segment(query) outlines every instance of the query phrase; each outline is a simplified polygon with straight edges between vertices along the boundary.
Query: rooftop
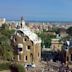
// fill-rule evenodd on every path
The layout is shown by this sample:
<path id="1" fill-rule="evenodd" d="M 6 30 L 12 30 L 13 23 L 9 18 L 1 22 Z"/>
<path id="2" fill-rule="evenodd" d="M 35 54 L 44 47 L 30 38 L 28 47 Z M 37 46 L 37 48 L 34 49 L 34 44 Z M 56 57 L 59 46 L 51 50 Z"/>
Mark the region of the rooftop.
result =
<path id="1" fill-rule="evenodd" d="M 18 30 L 23 32 L 24 34 L 28 36 L 30 40 L 31 40 L 36 44 L 37 43 L 41 43 L 41 39 L 34 33 L 26 26 L 24 26 L 24 28 L 17 29 L 18 32 Z"/>

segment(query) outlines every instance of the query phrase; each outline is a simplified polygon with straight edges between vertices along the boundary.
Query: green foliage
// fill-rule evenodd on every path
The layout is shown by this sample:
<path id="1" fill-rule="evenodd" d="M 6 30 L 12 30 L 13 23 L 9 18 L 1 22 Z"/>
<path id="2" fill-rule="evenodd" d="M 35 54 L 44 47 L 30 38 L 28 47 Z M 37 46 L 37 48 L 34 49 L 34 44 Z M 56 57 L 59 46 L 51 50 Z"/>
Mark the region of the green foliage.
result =
<path id="1" fill-rule="evenodd" d="M 4 28 L 4 25 L 3 27 L 0 31 L 0 56 L 2 56 L 2 59 L 7 60 L 11 60 L 11 59 L 13 56 L 13 50 L 10 42 L 10 38 L 11 36 L 14 32 L 14 30 L 9 30 L 8 28 Z"/>
<path id="2" fill-rule="evenodd" d="M 18 72 L 25 72 L 24 66 L 20 64 L 18 65 L 17 66 Z"/>
<path id="3" fill-rule="evenodd" d="M 45 47 L 48 48 L 49 48 L 51 44 L 51 40 L 50 36 L 46 36 L 48 37 L 45 37 L 44 42 Z"/>
<path id="4" fill-rule="evenodd" d="M 45 45 L 45 48 L 50 48 L 51 44 L 51 39 L 57 37 L 54 35 L 48 35 L 44 34 L 47 33 L 43 31 L 41 32 L 36 34 L 41 38 L 42 42 L 41 45 L 43 49 L 43 45 Z"/>
<path id="5" fill-rule="evenodd" d="M 15 30 L 3 29 L 1 31 L 0 29 L 0 33 L 5 36 L 7 37 L 5 38 L 10 38 L 12 34 L 13 34 Z"/>
<path id="6" fill-rule="evenodd" d="M 4 70 L 8 70 L 10 65 L 9 63 L 1 63 L 0 66 L 0 71 Z"/>
<path id="7" fill-rule="evenodd" d="M 70 27 L 67 29 L 67 33 L 71 36 L 72 36 L 72 27 Z"/>
<path id="8" fill-rule="evenodd" d="M 0 39 L 0 46 L 1 54 L 4 60 L 5 59 L 12 59 L 10 58 L 14 56 L 13 55 L 12 48 L 10 44 L 10 40 L 5 36 L 1 36 Z"/>
<path id="9" fill-rule="evenodd" d="M 24 66 L 20 64 L 13 64 L 10 66 L 11 72 L 25 72 Z"/>
<path id="10" fill-rule="evenodd" d="M 60 32 L 60 28 L 56 28 L 55 30 L 54 28 L 54 32 L 57 34 L 61 33 Z"/>
<path id="11" fill-rule="evenodd" d="M 15 64 L 5 63 L 1 63 L 0 66 L 0 71 L 5 70 L 9 70 L 9 69 L 13 72 L 25 72 L 24 66 L 20 64 Z"/>

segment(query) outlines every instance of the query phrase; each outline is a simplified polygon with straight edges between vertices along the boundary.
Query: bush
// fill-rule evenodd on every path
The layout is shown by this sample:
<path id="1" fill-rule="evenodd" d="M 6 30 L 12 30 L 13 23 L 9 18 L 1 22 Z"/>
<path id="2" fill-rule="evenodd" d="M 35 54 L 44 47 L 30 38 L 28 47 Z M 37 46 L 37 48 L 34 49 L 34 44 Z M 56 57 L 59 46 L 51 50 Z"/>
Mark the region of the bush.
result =
<path id="1" fill-rule="evenodd" d="M 1 63 L 0 66 L 0 71 L 4 70 L 8 70 L 10 65 L 9 63 Z"/>
<path id="2" fill-rule="evenodd" d="M 24 66 L 23 66 L 20 64 L 15 64 L 5 63 L 1 63 L 0 66 L 0 71 L 5 70 L 9 70 L 10 68 L 11 72 L 25 72 Z"/>
<path id="3" fill-rule="evenodd" d="M 18 72 L 25 72 L 24 66 L 23 66 L 19 64 L 18 66 L 17 64 Z"/>
<path id="4" fill-rule="evenodd" d="M 24 67 L 20 64 L 13 64 L 10 66 L 11 72 L 25 72 L 25 71 Z"/>

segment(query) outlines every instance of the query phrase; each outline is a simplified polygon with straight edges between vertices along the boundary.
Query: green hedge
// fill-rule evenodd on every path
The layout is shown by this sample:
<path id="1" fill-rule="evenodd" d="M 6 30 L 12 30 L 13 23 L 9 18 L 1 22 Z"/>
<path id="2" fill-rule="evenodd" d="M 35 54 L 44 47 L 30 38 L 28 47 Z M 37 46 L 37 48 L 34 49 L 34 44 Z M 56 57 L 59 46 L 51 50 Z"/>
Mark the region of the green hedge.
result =
<path id="1" fill-rule="evenodd" d="M 19 64 L 18 66 L 17 64 L 18 72 L 25 72 L 24 66 Z"/>
<path id="2" fill-rule="evenodd" d="M 0 71 L 4 70 L 8 70 L 10 65 L 9 63 L 1 63 L 0 66 Z"/>
<path id="3" fill-rule="evenodd" d="M 0 71 L 5 70 L 9 70 L 10 68 L 11 72 L 25 72 L 24 66 L 20 64 L 15 64 L 5 63 L 1 63 L 0 66 Z"/>

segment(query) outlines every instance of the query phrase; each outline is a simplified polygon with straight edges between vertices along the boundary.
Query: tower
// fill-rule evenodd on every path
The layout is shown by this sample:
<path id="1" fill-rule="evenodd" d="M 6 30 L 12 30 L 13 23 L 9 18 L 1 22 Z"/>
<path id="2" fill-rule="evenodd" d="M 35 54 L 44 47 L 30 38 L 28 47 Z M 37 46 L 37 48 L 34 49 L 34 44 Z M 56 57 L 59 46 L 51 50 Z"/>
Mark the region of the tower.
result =
<path id="1" fill-rule="evenodd" d="M 20 23 L 21 28 L 24 28 L 25 24 L 25 22 L 23 16 L 21 18 L 21 25 Z"/>

